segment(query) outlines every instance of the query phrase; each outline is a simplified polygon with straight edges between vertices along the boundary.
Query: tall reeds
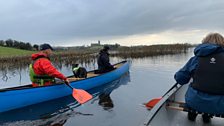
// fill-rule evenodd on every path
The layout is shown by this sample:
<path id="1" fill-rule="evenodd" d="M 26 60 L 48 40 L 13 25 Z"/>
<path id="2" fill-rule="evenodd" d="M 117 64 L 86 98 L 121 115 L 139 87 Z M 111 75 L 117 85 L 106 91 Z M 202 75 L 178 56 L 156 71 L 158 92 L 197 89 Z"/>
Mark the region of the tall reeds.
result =
<path id="1" fill-rule="evenodd" d="M 111 56 L 115 57 L 128 58 L 139 58 L 151 56 L 164 55 L 181 53 L 185 53 L 189 47 L 192 47 L 192 45 L 186 44 L 169 44 L 165 45 L 161 45 L 143 46 L 125 47 L 121 47 L 111 53 Z M 90 51 L 77 52 L 68 51 L 70 52 L 63 51 L 65 52 L 55 53 L 55 54 L 51 56 L 51 61 L 59 67 L 59 68 L 64 64 L 67 66 L 76 63 L 82 63 L 80 64 L 86 63 L 90 63 L 96 60 L 97 55 L 96 51 Z M 0 70 L 7 68 L 11 69 L 18 68 L 26 68 L 32 62 L 30 54 L 29 56 L 20 56 L 4 57 L 0 57 Z"/>
<path id="2" fill-rule="evenodd" d="M 125 59 L 128 58 L 142 58 L 152 56 L 164 55 L 181 53 L 185 53 L 189 47 L 193 47 L 191 45 L 187 44 L 172 44 L 168 45 L 159 45 L 145 46 L 125 47 L 121 47 L 116 50 L 112 51 L 111 52 L 111 56 L 116 57 L 120 57 Z M 69 67 L 73 64 L 78 63 L 82 65 L 90 64 L 92 63 L 96 63 L 96 59 L 97 55 L 96 51 L 75 51 L 77 52 L 72 51 L 68 52 L 64 51 L 63 52 L 57 53 L 51 56 L 51 60 L 54 65 L 59 69 L 60 69 L 64 66 Z M 22 56 L 4 57 L 0 57 L 0 73 L 2 73 L 1 77 L 6 80 L 8 79 L 7 77 L 7 73 L 11 71 L 13 75 L 13 71 L 17 70 L 21 71 L 23 69 L 28 69 L 28 67 L 32 60 L 30 55 L 28 56 Z"/>
<path id="3" fill-rule="evenodd" d="M 140 58 L 152 56 L 164 55 L 173 54 L 182 53 L 186 53 L 188 48 L 191 47 L 192 47 L 192 45 L 186 44 L 168 44 L 166 45 L 157 45 L 145 46 L 127 47 L 123 47 L 119 48 L 117 52 L 113 53 L 111 56 L 126 58 Z"/>

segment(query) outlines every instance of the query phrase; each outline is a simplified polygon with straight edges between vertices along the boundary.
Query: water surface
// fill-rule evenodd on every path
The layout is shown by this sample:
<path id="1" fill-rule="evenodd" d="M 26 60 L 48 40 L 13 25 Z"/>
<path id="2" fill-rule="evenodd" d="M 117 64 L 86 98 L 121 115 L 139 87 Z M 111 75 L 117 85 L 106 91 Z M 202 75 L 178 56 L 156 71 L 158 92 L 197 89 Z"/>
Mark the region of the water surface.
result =
<path id="1" fill-rule="evenodd" d="M 137 126 L 143 123 L 148 113 L 146 109 L 139 104 L 141 104 L 150 100 L 150 99 L 162 96 L 175 82 L 173 78 L 174 73 L 179 70 L 192 55 L 193 55 L 191 50 L 188 54 L 183 54 L 160 56 L 137 59 L 131 59 L 131 66 L 129 72 L 118 79 L 101 87 L 96 88 L 88 91 L 95 96 L 91 101 L 81 106 L 70 96 L 30 106 L 0 114 L 0 125 L 31 125 L 66 126 L 115 126 Z M 8 74 L 9 78 L 6 81 L 0 80 L 0 88 L 22 85 L 30 83 L 28 75 L 28 68 L 19 72 L 15 70 Z M 63 66 L 61 70 L 65 75 L 72 75 L 71 67 Z M 89 70 L 96 68 L 96 64 L 92 63 L 93 64 L 82 64 Z M 111 62 L 115 63 L 123 60 L 119 58 L 111 58 Z"/>

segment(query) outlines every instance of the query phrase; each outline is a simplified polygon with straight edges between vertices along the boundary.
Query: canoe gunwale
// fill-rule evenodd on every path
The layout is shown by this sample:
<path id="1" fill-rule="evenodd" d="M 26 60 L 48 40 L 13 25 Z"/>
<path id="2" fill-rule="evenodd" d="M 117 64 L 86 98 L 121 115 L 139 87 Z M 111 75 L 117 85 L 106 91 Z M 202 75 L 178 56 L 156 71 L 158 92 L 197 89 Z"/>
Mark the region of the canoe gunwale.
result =
<path id="1" fill-rule="evenodd" d="M 12 87 L 0 89 L 0 92 L 12 91 L 19 90 L 28 89 L 43 88 L 47 88 L 53 86 L 57 86 L 65 84 L 62 82 L 61 83 L 57 83 L 52 85 L 44 86 L 36 87 L 32 87 L 32 84 L 30 84 L 22 86 Z M 91 79 L 97 77 L 102 76 L 106 74 L 110 74 L 112 72 L 116 70 L 117 69 L 115 69 L 111 71 L 106 73 L 98 74 L 100 75 L 90 77 L 83 79 L 71 81 L 69 82 L 77 82 Z M 125 60 L 118 63 L 112 65 L 114 66 L 120 64 L 124 64 L 129 61 Z M 72 75 L 68 76 L 66 77 L 68 78 L 75 77 Z M 88 71 L 88 73 L 96 71 L 94 70 L 90 70 L 92 71 Z"/>
<path id="2" fill-rule="evenodd" d="M 172 97 L 174 93 L 175 94 L 181 87 L 181 85 L 178 85 L 177 83 L 175 84 L 164 94 L 162 98 L 150 111 L 147 117 L 142 126 L 151 126 L 149 125 L 151 121 L 152 121 L 155 116 L 166 102 L 166 101 Z"/>

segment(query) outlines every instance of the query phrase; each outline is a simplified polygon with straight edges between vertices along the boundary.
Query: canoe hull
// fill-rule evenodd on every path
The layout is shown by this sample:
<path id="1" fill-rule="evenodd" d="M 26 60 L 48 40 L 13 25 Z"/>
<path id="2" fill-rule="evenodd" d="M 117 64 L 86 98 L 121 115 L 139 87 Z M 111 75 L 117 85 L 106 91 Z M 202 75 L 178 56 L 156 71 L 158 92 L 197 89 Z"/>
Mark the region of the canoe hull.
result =
<path id="1" fill-rule="evenodd" d="M 170 118 L 173 118 L 173 115 L 177 115 L 175 114 L 179 111 L 169 111 L 171 110 L 166 108 L 166 104 L 167 100 L 169 100 L 175 98 L 177 101 L 177 98 L 180 102 L 184 102 L 184 93 L 187 91 L 184 91 L 188 88 L 185 88 L 186 85 L 183 86 L 185 87 L 180 88 L 180 85 L 174 85 L 169 91 L 165 93 L 163 97 L 149 112 L 149 114 L 147 118 L 143 124 L 142 126 L 154 126 L 161 125 L 172 126 L 172 122 L 173 123 Z"/>
<path id="2" fill-rule="evenodd" d="M 23 89 L 0 91 L 0 99 L 1 103 L 0 108 L 0 112 L 3 112 L 23 107 L 34 104 L 40 103 L 42 102 L 51 100 L 66 96 L 71 95 L 72 91 L 69 87 L 64 84 L 58 84 L 56 85 L 48 86 L 44 87 L 40 87 Z M 115 70 L 95 77 L 91 77 L 83 80 L 74 81 L 70 83 L 71 86 L 78 89 L 88 90 L 102 85 L 110 82 L 117 79 L 124 74 L 129 71 L 129 63 L 126 61 L 124 61 L 122 66 Z"/>
<path id="3" fill-rule="evenodd" d="M 181 86 L 179 85 L 174 85 L 163 97 L 160 101 L 160 102 L 155 105 L 153 109 L 149 111 L 149 114 L 146 120 L 145 121 L 142 125 L 143 126 L 164 126 L 162 125 L 169 126 L 188 126 L 192 125 L 197 126 L 201 126 L 205 125 L 202 120 L 201 115 L 198 115 L 195 122 L 189 121 L 187 117 L 187 112 L 182 111 L 180 110 L 172 109 L 168 107 L 167 106 L 168 101 L 174 101 L 184 103 L 185 101 L 185 94 L 188 88 L 189 84 Z M 223 118 L 213 117 L 211 123 L 206 124 L 206 126 L 221 126 L 224 124 L 224 120 L 222 119 Z"/>

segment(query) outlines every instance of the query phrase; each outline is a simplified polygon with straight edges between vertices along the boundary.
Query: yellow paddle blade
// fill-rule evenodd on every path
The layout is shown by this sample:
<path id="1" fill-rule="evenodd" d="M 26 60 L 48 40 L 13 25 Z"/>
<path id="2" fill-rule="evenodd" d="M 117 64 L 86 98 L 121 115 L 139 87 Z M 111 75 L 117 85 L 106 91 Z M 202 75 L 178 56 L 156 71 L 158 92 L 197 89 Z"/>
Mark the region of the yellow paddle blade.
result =
<path id="1" fill-rule="evenodd" d="M 84 90 L 80 89 L 74 89 L 73 87 L 73 91 L 72 96 L 81 104 L 83 104 L 92 99 L 93 96 Z"/>

